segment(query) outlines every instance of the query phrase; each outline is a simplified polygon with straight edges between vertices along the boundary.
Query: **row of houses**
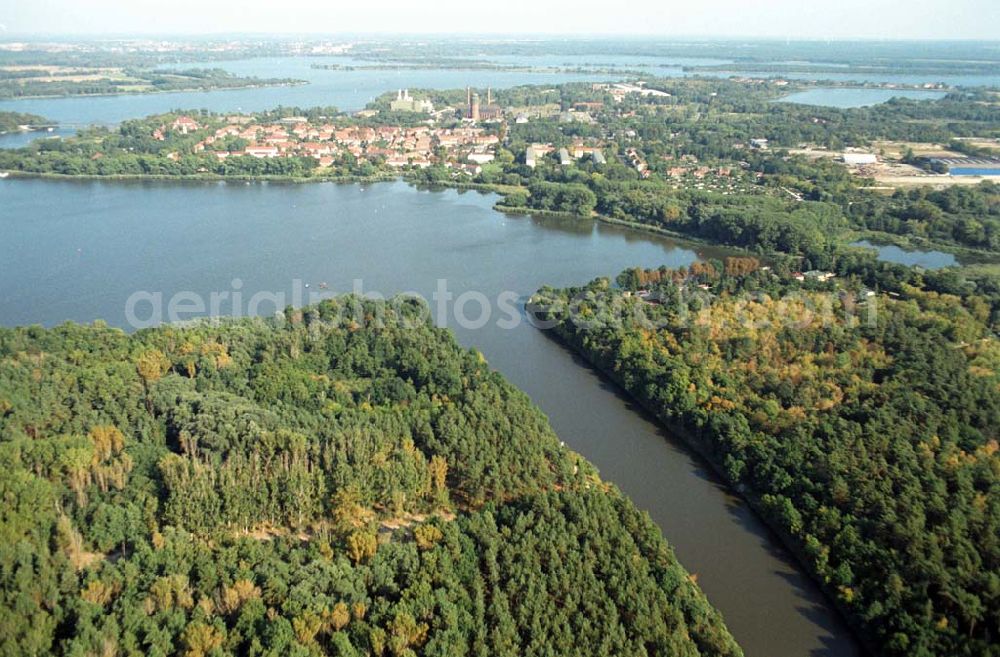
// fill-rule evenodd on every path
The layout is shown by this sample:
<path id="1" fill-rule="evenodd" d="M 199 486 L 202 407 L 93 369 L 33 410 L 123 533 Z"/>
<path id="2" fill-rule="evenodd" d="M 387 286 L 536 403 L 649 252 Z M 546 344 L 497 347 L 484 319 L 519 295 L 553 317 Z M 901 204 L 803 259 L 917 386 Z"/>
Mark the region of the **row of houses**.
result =
<path id="1" fill-rule="evenodd" d="M 589 155 L 597 164 L 605 164 L 606 160 L 600 147 L 589 145 L 584 145 L 581 141 L 566 147 L 559 148 L 557 152 L 558 160 L 561 166 L 569 166 L 575 161 Z M 525 163 L 528 167 L 535 168 L 541 158 L 555 151 L 555 147 L 548 143 L 533 143 L 526 148 L 525 155 Z"/>
<path id="2" fill-rule="evenodd" d="M 733 170 L 729 167 L 717 167 L 715 168 L 706 166 L 690 167 L 677 166 L 671 167 L 667 170 L 667 175 L 672 178 L 681 178 L 690 175 L 697 179 L 701 179 L 710 175 L 714 175 L 722 177 L 730 177 Z"/>
<path id="3" fill-rule="evenodd" d="M 468 161 L 481 165 L 494 159 L 491 150 L 500 142 L 496 134 L 489 134 L 482 128 L 471 126 L 448 128 L 389 126 L 336 126 L 330 123 L 312 124 L 304 117 L 289 117 L 276 122 L 258 123 L 251 117 L 227 117 L 226 122 L 193 146 L 194 152 L 214 152 L 220 160 L 237 154 L 261 158 L 304 156 L 315 158 L 321 166 L 329 166 L 339 154 L 349 153 L 359 158 L 384 158 L 388 166 L 429 166 L 435 159 L 435 150 L 444 150 L 445 160 Z M 156 129 L 152 135 L 157 139 L 165 139 L 167 129 L 184 135 L 207 128 L 189 117 L 181 116 L 171 123 Z M 249 142 L 241 151 L 233 152 L 219 146 L 228 138 L 237 138 Z"/>

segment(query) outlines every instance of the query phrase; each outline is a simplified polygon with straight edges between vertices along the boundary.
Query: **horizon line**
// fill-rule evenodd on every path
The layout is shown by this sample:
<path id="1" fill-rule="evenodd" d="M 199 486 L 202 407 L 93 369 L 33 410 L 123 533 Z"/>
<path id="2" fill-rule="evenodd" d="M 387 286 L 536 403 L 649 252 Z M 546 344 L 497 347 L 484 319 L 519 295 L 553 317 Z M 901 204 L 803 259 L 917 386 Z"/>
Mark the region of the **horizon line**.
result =
<path id="1" fill-rule="evenodd" d="M 592 32 L 463 32 L 450 31 L 430 32 L 381 31 L 309 32 L 282 31 L 276 32 L 250 31 L 162 32 L 129 31 L 100 33 L 96 32 L 17 32 L 5 28 L 0 31 L 0 44 L 12 40 L 63 39 L 106 40 L 120 40 L 196 38 L 267 38 L 276 40 L 296 38 L 309 39 L 410 38 L 429 38 L 456 37 L 506 39 L 556 40 L 611 39 L 634 41 L 655 39 L 668 41 L 697 39 L 704 40 L 732 41 L 736 40 L 796 43 L 879 42 L 903 43 L 908 42 L 941 43 L 958 42 L 1000 44 L 1000 40 L 976 37 L 841 36 L 832 37 L 724 34 L 679 34 Z"/>

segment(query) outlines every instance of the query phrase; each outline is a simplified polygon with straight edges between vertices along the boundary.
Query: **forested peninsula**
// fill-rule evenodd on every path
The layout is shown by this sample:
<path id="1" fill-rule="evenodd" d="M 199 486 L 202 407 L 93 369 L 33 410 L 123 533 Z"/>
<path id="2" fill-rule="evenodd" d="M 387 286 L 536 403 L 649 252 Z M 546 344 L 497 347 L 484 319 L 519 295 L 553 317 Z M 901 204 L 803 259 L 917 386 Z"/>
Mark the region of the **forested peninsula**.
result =
<path id="1" fill-rule="evenodd" d="M 651 522 L 577 454 L 562 446 L 538 408 L 486 364 L 478 351 L 461 349 L 447 331 L 431 327 L 419 305 L 343 297 L 270 319 L 244 319 L 155 328 L 130 335 L 102 324 L 0 329 L 0 654 L 8 655 L 372 655 L 649 655 L 737 657 L 742 652 Z"/>

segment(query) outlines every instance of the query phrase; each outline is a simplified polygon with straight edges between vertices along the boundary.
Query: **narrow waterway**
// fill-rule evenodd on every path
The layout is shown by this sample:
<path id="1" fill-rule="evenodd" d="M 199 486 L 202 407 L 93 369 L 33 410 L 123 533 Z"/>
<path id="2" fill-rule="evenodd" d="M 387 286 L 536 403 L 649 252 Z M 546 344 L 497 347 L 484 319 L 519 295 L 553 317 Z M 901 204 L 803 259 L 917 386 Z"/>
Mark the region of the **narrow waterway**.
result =
<path id="1" fill-rule="evenodd" d="M 142 298 L 131 309 L 138 320 L 168 319 L 171 300 L 208 300 L 213 293 L 241 296 L 237 311 L 249 312 L 252 295 L 268 291 L 277 302 L 262 301 L 254 310 L 265 314 L 327 284 L 330 292 L 357 291 L 387 295 L 414 290 L 426 297 L 463 344 L 480 348 L 492 365 L 533 398 L 568 445 L 589 459 L 657 522 L 684 565 L 692 572 L 750 657 L 852 656 L 861 652 L 836 613 L 755 516 L 708 471 L 705 464 L 645 416 L 604 379 L 549 337 L 525 322 L 509 328 L 516 304 L 544 284 L 572 285 L 633 266 L 683 265 L 724 252 L 581 219 L 506 217 L 491 210 L 495 197 L 469 192 L 416 190 L 402 183 L 359 185 L 197 184 L 67 182 L 7 179 L 0 182 L 0 319 L 3 325 L 102 320 L 128 329 L 128 299 Z M 480 327 L 460 326 L 459 313 Z M 220 312 L 231 315 L 234 306 L 222 303 Z"/>

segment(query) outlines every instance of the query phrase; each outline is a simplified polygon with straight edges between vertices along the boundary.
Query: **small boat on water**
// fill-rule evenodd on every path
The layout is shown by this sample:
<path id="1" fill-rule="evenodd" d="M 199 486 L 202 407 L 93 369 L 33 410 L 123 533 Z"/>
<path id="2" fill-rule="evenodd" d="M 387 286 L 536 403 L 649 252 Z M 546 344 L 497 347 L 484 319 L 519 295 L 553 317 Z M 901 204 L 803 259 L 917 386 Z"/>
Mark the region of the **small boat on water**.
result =
<path id="1" fill-rule="evenodd" d="M 9 172 L 0 172 L 0 179 L 6 178 L 10 176 Z"/>

